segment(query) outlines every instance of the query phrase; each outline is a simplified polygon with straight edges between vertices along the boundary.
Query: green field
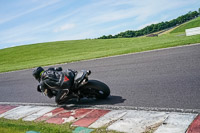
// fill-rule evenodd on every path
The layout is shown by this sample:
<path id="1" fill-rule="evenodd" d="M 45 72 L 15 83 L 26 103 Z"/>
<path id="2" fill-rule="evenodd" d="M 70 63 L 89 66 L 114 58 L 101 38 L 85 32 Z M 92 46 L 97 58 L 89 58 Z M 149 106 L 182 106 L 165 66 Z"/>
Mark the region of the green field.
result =
<path id="1" fill-rule="evenodd" d="M 0 133 L 26 133 L 26 131 L 36 131 L 42 133 L 72 133 L 73 129 L 73 128 L 70 127 L 70 124 L 66 123 L 67 124 L 60 125 L 50 124 L 42 122 L 27 122 L 20 120 L 8 120 L 1 118 L 0 121 Z"/>
<path id="2" fill-rule="evenodd" d="M 45 66 L 54 64 L 58 64 L 77 61 L 90 59 L 110 56 L 138 52 L 156 49 L 185 45 L 196 43 L 200 43 L 200 35 L 186 37 L 183 32 L 167 34 L 157 37 L 145 37 L 129 38 L 107 39 L 99 39 L 85 40 L 63 41 L 43 43 L 30 45 L 21 46 L 10 48 L 0 50 L 0 72 L 4 72 L 17 70 L 31 68 L 39 66 Z M 191 24 L 196 23 L 200 24 L 200 21 L 191 20 Z M 200 17 L 196 19 L 198 20 L 200 19 Z M 187 25 L 191 25 L 189 22 Z"/>
<path id="3" fill-rule="evenodd" d="M 71 124 L 70 123 L 60 124 L 62 125 L 51 124 L 43 122 L 28 122 L 20 120 L 9 120 L 2 118 L 0 118 L 0 133 L 26 133 L 28 131 L 33 131 L 43 133 L 72 133 L 74 130 L 77 133 L 76 128 L 76 127 L 71 126 Z M 106 130 L 106 127 L 102 127 L 102 128 L 95 129 L 90 133 L 120 133 L 115 131 Z M 80 131 L 83 132 L 85 131 Z M 145 132 L 148 133 L 150 132 Z"/>
<path id="4" fill-rule="evenodd" d="M 200 27 L 200 17 L 197 18 L 192 20 L 188 23 L 186 23 L 182 25 L 170 32 L 171 33 L 185 32 L 185 28 L 186 29 L 197 27 Z"/>

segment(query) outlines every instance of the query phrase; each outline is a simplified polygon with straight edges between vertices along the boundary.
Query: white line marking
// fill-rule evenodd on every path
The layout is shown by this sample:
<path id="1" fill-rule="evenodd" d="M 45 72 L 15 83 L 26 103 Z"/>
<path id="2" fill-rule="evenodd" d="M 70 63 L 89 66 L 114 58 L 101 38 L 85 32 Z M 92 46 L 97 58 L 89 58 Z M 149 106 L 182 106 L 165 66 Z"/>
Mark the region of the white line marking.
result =
<path id="1" fill-rule="evenodd" d="M 157 133 L 185 133 L 187 129 L 192 122 L 195 118 L 198 115 L 196 114 L 185 114 L 171 113 L 161 126 L 154 132 Z"/>
<path id="2" fill-rule="evenodd" d="M 7 112 L 1 115 L 5 118 L 8 119 L 12 119 L 17 120 L 21 118 L 25 117 L 34 113 L 42 109 L 42 107 L 38 106 L 20 106 L 16 108 L 14 108 L 14 109 Z"/>
<path id="3" fill-rule="evenodd" d="M 46 103 L 30 103 L 16 102 L 0 102 L 0 105 L 24 105 L 28 106 L 29 105 L 42 106 L 54 106 L 55 108 L 56 104 Z"/>
<path id="4" fill-rule="evenodd" d="M 12 109 L 8 111 L 1 114 L 0 117 L 0 118 L 3 117 L 4 117 L 15 112 L 17 110 L 21 108 L 23 106 L 19 106 L 17 107 Z"/>
<path id="5" fill-rule="evenodd" d="M 160 112 L 146 111 L 141 111 L 129 110 L 126 115 L 119 120 L 115 122 L 107 128 L 109 129 L 107 130 L 116 130 L 121 132 L 132 133 L 142 133 L 146 131 L 147 127 L 151 127 L 153 125 L 157 125 L 155 124 L 161 123 L 166 119 L 168 114 L 164 112 Z"/>
<path id="6" fill-rule="evenodd" d="M 125 115 L 127 112 L 126 110 L 113 110 L 107 113 L 107 114 L 102 117 L 101 117 L 96 121 L 89 126 L 89 128 L 99 128 L 103 126 L 105 126 L 114 122 L 115 121 L 116 121 Z"/>
<path id="7" fill-rule="evenodd" d="M 140 107 L 128 106 L 124 106 L 108 105 L 88 105 L 72 104 L 60 105 L 49 103 L 28 103 L 12 102 L 0 102 L 0 105 L 16 105 L 21 106 L 19 105 L 28 106 L 43 106 L 60 107 L 77 108 L 87 108 L 96 109 L 94 108 L 102 109 L 119 110 L 136 110 L 153 111 L 169 112 L 173 112 L 188 113 L 200 113 L 200 109 L 188 109 L 172 108 L 165 108 L 149 107 Z"/>
<path id="8" fill-rule="evenodd" d="M 38 111 L 22 119 L 25 121 L 31 121 L 35 120 L 40 117 L 49 112 L 57 108 L 55 107 L 44 107 L 44 106 L 40 108 L 42 109 Z"/>

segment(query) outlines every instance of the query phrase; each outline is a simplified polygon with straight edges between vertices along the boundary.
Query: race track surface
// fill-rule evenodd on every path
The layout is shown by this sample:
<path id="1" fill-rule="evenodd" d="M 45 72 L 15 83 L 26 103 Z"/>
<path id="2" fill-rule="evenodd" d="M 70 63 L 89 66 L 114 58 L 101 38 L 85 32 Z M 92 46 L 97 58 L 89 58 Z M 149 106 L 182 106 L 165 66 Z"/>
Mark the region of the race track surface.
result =
<path id="1" fill-rule="evenodd" d="M 94 79 L 102 81 L 110 87 L 111 91 L 111 96 L 105 100 L 82 100 L 80 104 L 95 105 L 93 104 L 102 105 L 122 106 L 141 107 L 166 108 L 197 109 L 200 109 L 200 45 L 194 45 L 153 51 L 105 58 L 65 64 L 56 66 L 61 66 L 65 69 L 69 68 L 77 70 L 86 69 L 90 69 L 92 72 L 90 79 Z M 4 73 L 0 73 L 0 102 L 12 102 L 35 103 L 55 103 L 53 99 L 49 99 L 43 96 L 36 91 L 37 82 L 32 76 L 32 69 L 26 70 Z"/>

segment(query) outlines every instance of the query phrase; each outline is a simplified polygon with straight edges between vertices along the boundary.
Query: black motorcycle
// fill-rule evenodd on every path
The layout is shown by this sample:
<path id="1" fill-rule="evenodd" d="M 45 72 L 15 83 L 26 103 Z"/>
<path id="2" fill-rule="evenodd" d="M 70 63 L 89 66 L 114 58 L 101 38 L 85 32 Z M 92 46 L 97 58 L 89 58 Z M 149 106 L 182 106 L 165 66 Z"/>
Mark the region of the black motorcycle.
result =
<path id="1" fill-rule="evenodd" d="M 78 102 L 81 98 L 91 98 L 102 99 L 106 99 L 110 94 L 110 90 L 108 86 L 104 83 L 100 81 L 94 80 L 89 80 L 88 77 L 91 73 L 91 71 L 89 70 L 83 70 L 79 72 L 76 72 L 74 79 L 74 81 L 73 85 L 70 90 L 71 90 L 69 96 L 70 98 L 70 95 L 73 95 L 72 97 L 75 98 L 74 96 L 77 96 L 78 100 L 77 98 Z M 55 94 L 56 94 L 56 92 L 52 92 Z M 66 99 L 69 100 L 71 99 Z"/>

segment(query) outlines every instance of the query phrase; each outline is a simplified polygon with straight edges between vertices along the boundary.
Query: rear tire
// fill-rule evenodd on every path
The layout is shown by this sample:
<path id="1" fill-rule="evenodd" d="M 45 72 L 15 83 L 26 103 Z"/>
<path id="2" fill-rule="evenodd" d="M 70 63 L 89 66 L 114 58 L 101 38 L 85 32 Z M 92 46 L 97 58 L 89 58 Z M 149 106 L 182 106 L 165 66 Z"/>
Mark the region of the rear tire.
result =
<path id="1" fill-rule="evenodd" d="M 87 84 L 82 87 L 81 89 L 85 95 L 92 96 L 93 96 L 98 99 L 106 99 L 110 94 L 110 90 L 108 86 L 104 83 L 96 80 L 89 80 Z"/>

